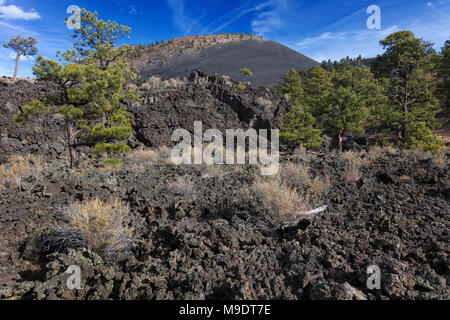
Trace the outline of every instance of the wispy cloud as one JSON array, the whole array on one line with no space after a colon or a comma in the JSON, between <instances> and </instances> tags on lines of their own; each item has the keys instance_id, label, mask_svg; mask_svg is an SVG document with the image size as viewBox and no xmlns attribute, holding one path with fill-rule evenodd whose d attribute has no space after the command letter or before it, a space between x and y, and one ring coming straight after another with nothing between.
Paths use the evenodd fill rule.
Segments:
<instances>
[{"instance_id":1,"label":"wispy cloud","mask_svg":"<svg viewBox=\"0 0 450 320\"><path fill-rule=\"evenodd\" d=\"M328 60L339 60L345 56L354 57L360 54L364 57L373 57L380 53L381 48L378 42L390 34L400 30L398 26L391 26L390 28L379 30L375 30L363 29L354 31L332 32L326 32L321 34L316 37L309 37L297 43L294 48L310 56L317 61Z\"/></svg>"},{"instance_id":2,"label":"wispy cloud","mask_svg":"<svg viewBox=\"0 0 450 320\"><path fill-rule=\"evenodd\" d=\"M136 6L130 5L128 6L129 10L128 12L129 14L133 14L135 15L139 14L135 7Z\"/></svg>"},{"instance_id":3,"label":"wispy cloud","mask_svg":"<svg viewBox=\"0 0 450 320\"><path fill-rule=\"evenodd\" d=\"M333 38L333 36L331 32L326 32L316 37L309 37L296 44L297 46L301 47L305 47L311 44L325 40L328 40Z\"/></svg>"},{"instance_id":4,"label":"wispy cloud","mask_svg":"<svg viewBox=\"0 0 450 320\"><path fill-rule=\"evenodd\" d=\"M4 0L0 0L0 18L8 20L18 19L27 20L31 20L40 19L41 17L39 13L33 9L29 10L30 11L25 11L21 8L14 5L6 5L6 1Z\"/></svg>"},{"instance_id":5,"label":"wispy cloud","mask_svg":"<svg viewBox=\"0 0 450 320\"><path fill-rule=\"evenodd\" d=\"M189 35L193 30L199 27L199 23L201 16L197 18L193 18L186 10L186 4L184 0L165 0L171 10L173 14L173 22L185 35Z\"/></svg>"},{"instance_id":6,"label":"wispy cloud","mask_svg":"<svg viewBox=\"0 0 450 320\"><path fill-rule=\"evenodd\" d=\"M240 19L244 16L256 12L258 12L272 5L272 1L267 1L257 5L251 4L250 1L245 1L242 5L228 13L220 17L214 21L204 28L204 33L216 33L222 30Z\"/></svg>"},{"instance_id":7,"label":"wispy cloud","mask_svg":"<svg viewBox=\"0 0 450 320\"><path fill-rule=\"evenodd\" d=\"M261 36L266 36L268 33L273 32L282 27L285 26L286 21L286 17L290 12L292 8L292 1L288 0L272 0L267 2L263 8L268 10L263 10L257 14L251 22L251 27L254 34Z\"/></svg>"}]
</instances>

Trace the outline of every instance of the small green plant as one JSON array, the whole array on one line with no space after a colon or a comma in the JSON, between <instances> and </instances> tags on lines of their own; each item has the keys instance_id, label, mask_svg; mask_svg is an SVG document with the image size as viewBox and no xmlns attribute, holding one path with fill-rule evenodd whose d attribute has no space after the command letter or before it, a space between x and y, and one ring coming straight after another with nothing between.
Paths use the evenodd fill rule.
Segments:
<instances>
[{"instance_id":1,"label":"small green plant","mask_svg":"<svg viewBox=\"0 0 450 320\"><path fill-rule=\"evenodd\" d=\"M248 79L253 76L253 72L248 68L242 68L241 67L240 72L244 77L244 81L247 82L248 82Z\"/></svg>"},{"instance_id":2,"label":"small green plant","mask_svg":"<svg viewBox=\"0 0 450 320\"><path fill-rule=\"evenodd\" d=\"M244 83L240 82L239 82L237 86L237 88L241 90L241 91L245 91L247 88Z\"/></svg>"}]
</instances>

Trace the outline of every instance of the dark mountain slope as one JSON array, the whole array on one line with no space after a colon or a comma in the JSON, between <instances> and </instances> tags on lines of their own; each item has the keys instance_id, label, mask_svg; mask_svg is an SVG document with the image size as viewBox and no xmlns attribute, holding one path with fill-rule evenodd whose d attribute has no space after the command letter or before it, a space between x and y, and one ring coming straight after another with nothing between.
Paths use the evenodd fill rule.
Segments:
<instances>
[{"instance_id":1,"label":"dark mountain slope","mask_svg":"<svg viewBox=\"0 0 450 320\"><path fill-rule=\"evenodd\" d=\"M304 70L319 65L317 62L287 47L275 42L262 39L248 39L250 40L236 41L215 45L200 51L177 55L166 56L160 56L156 59L153 59L151 63L141 63L137 66L141 72L141 76L144 78L154 75L171 78L180 77L188 77L193 69L201 69L216 73L229 76L233 81L240 81L247 80L239 72L241 68L245 67L251 69L254 75L248 79L255 86L271 86L275 85L280 81L290 68L294 67L298 70Z\"/></svg>"}]
</instances>

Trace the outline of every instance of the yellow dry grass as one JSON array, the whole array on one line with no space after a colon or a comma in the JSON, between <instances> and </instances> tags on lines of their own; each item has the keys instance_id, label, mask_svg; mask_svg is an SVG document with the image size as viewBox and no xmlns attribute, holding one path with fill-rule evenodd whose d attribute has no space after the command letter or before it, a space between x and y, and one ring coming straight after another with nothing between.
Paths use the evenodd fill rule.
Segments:
<instances>
[{"instance_id":1,"label":"yellow dry grass","mask_svg":"<svg viewBox=\"0 0 450 320\"><path fill-rule=\"evenodd\" d=\"M132 232L125 224L125 219L129 212L129 207L117 199L110 200L106 202L99 199L85 200L81 203L72 205L68 210L68 219L70 228L80 234L86 247L100 254L108 254L120 251L126 248L129 244Z\"/></svg>"},{"instance_id":2,"label":"yellow dry grass","mask_svg":"<svg viewBox=\"0 0 450 320\"><path fill-rule=\"evenodd\" d=\"M262 207L268 212L268 218L272 223L276 225L285 223L290 224L296 224L302 217L297 212L307 210L309 205L309 194L303 194L290 187L284 182L282 182L278 179L269 179L257 178L249 190L251 195L256 202L260 203Z\"/></svg>"},{"instance_id":3,"label":"yellow dry grass","mask_svg":"<svg viewBox=\"0 0 450 320\"><path fill-rule=\"evenodd\" d=\"M298 164L290 162L282 164L281 169L279 172L280 178L281 176L282 181L286 182L289 186L297 188L305 185L307 186L311 184L311 180L309 174L309 169L306 165L302 164Z\"/></svg>"},{"instance_id":4,"label":"yellow dry grass","mask_svg":"<svg viewBox=\"0 0 450 320\"><path fill-rule=\"evenodd\" d=\"M313 196L318 197L327 194L331 187L331 180L329 176L325 175L324 177L316 176L312 181L310 185L310 191Z\"/></svg>"},{"instance_id":5,"label":"yellow dry grass","mask_svg":"<svg viewBox=\"0 0 450 320\"><path fill-rule=\"evenodd\" d=\"M377 145L371 147L367 154L369 161L372 162L379 158L383 157L387 154L396 154L399 150L394 147L389 145L387 146L382 147Z\"/></svg>"},{"instance_id":6,"label":"yellow dry grass","mask_svg":"<svg viewBox=\"0 0 450 320\"><path fill-rule=\"evenodd\" d=\"M33 183L40 179L40 175L44 170L46 166L44 161L40 157L33 155L29 154L24 156L20 155L15 155L10 158L7 163L0 165L0 190L6 190L4 189L16 190L22 187L23 180L31 176L33 177Z\"/></svg>"}]
</instances>

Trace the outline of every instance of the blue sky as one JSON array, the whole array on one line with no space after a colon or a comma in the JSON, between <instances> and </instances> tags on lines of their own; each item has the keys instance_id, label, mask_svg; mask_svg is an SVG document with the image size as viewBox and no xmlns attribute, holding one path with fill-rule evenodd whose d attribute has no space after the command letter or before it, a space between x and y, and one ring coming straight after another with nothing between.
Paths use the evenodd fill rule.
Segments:
<instances>
[{"instance_id":1,"label":"blue sky","mask_svg":"<svg viewBox=\"0 0 450 320\"><path fill-rule=\"evenodd\" d=\"M71 47L70 31L64 26L64 19L68 16L66 12L68 5L75 5L99 12L101 18L115 20L132 28L131 38L126 42L133 44L165 40L186 35L228 32L250 32L281 43L319 61L328 59L337 60L345 56L355 57L360 54L364 57L372 57L382 52L378 42L392 32L408 29L426 40L434 42L438 50L450 36L450 0L392 0L388 1L362 0L356 1L342 0L338 1L324 0L249 0L245 1L226 0L156 0L148 1L124 0L58 1L36 0L0 0L0 43L7 42L10 38L19 34L26 37L33 36L38 39L40 53L52 59L58 49L66 49ZM0 75L12 76L14 67L13 52L2 47L0 49ZM365 24L370 15L365 12L370 5L378 5L381 10L381 30L369 30ZM32 76L31 68L35 58L25 58L20 62L19 77Z\"/></svg>"}]
</instances>

